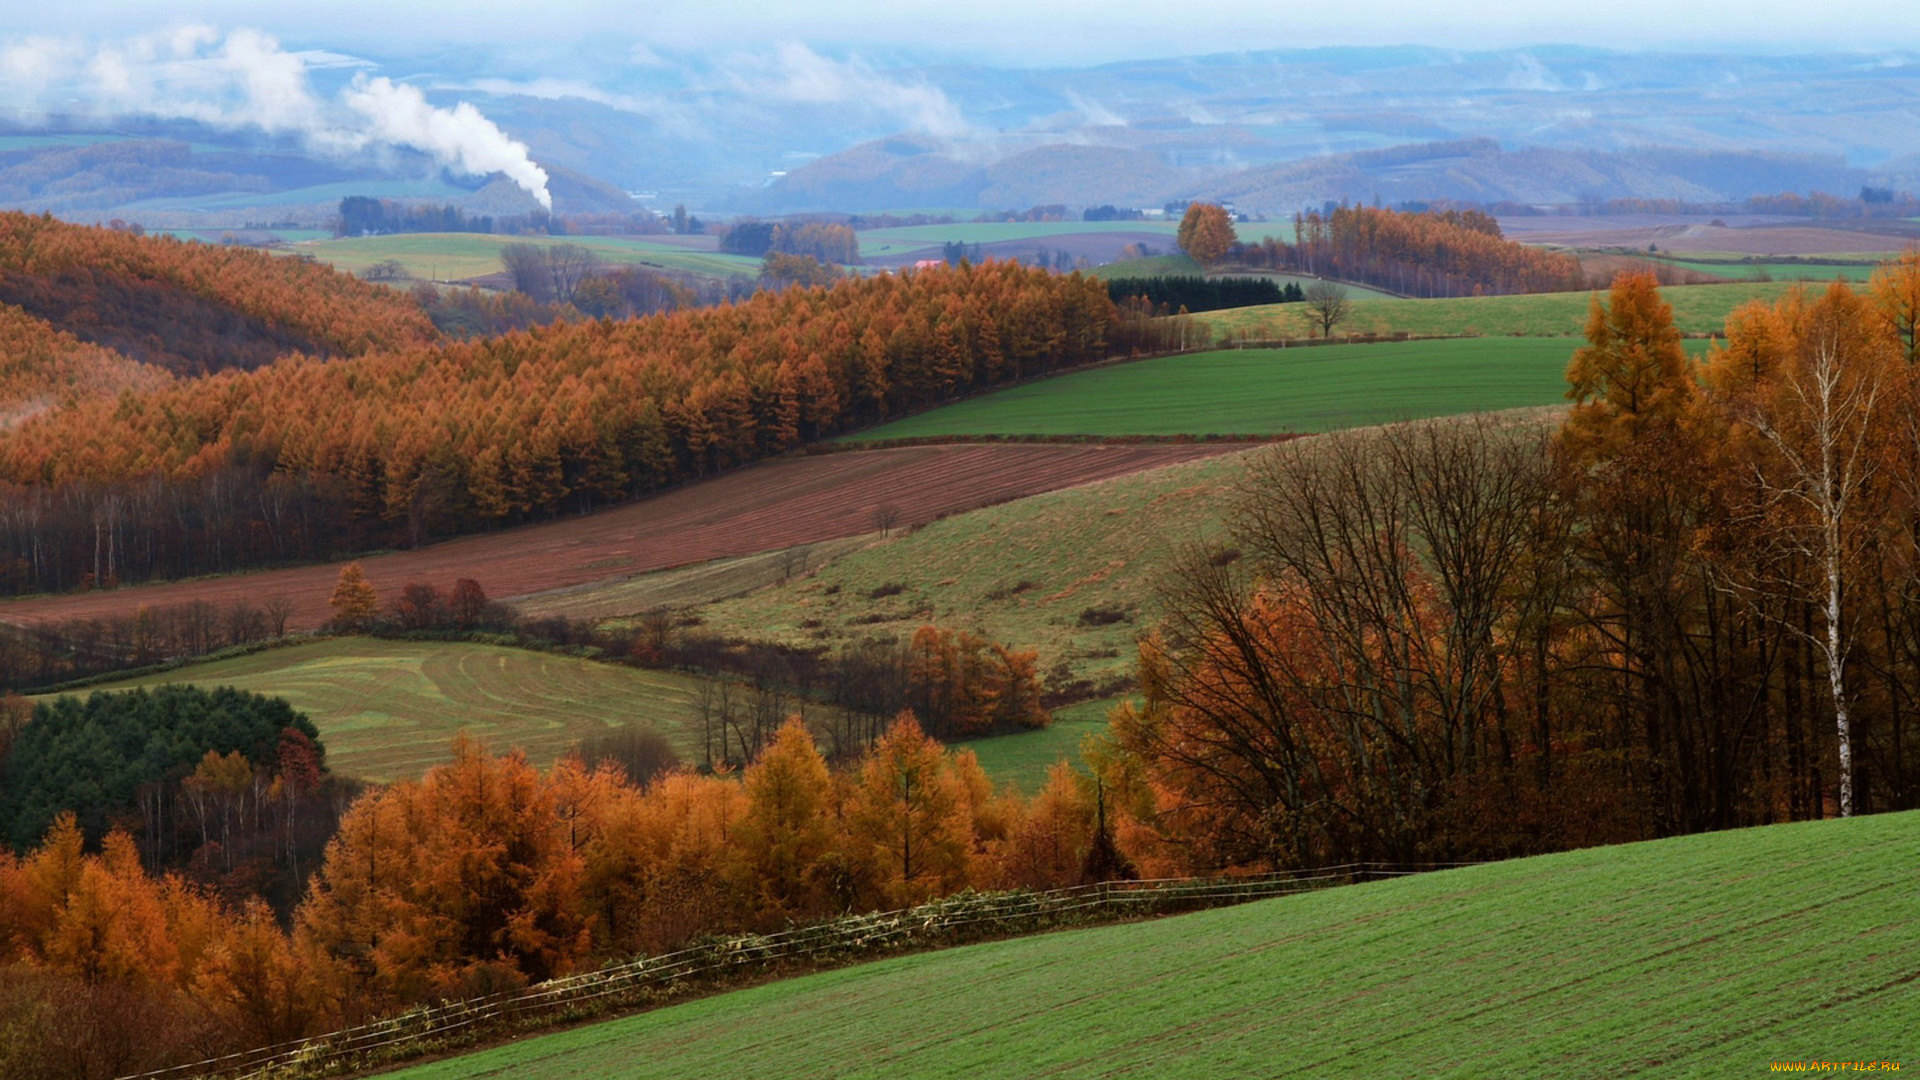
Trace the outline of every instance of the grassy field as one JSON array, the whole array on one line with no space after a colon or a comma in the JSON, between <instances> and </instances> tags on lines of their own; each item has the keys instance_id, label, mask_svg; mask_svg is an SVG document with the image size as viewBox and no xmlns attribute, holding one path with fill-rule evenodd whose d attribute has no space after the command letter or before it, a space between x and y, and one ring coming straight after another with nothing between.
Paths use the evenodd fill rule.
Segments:
<instances>
[{"instance_id":1,"label":"grassy field","mask_svg":"<svg viewBox=\"0 0 1920 1080\"><path fill-rule=\"evenodd\" d=\"M1577 343L1559 338L1478 338L1304 348L1224 350L1112 365L1022 385L905 418L848 437L850 441L954 435L1135 435L1304 433L1451 414L1556 404L1565 398L1564 372ZM1705 341L1689 341L1697 351Z\"/></svg>"},{"instance_id":2,"label":"grassy field","mask_svg":"<svg viewBox=\"0 0 1920 1080\"><path fill-rule=\"evenodd\" d=\"M1166 276L1195 276L1203 274L1203 270L1195 260L1183 254L1174 254L1127 260L1105 264L1087 272L1099 280L1111 280L1117 278Z\"/></svg>"},{"instance_id":3,"label":"grassy field","mask_svg":"<svg viewBox=\"0 0 1920 1080\"><path fill-rule=\"evenodd\" d=\"M419 233L320 241L298 244L293 248L349 273L358 273L379 262L390 259L399 261L411 277L439 280L460 280L501 272L500 248L507 243L559 244L570 243L586 247L607 264L651 266L713 276L752 276L758 273L760 261L746 257L686 250L636 237L510 237L465 233Z\"/></svg>"},{"instance_id":4,"label":"grassy field","mask_svg":"<svg viewBox=\"0 0 1920 1080\"><path fill-rule=\"evenodd\" d=\"M891 245L891 251L940 245L951 242L982 244L1013 241L1040 240L1058 236L1128 232L1164 235L1170 245L1177 233L1178 221L1132 221L1098 222L1067 221L1063 222L964 222L951 224L908 226L862 231L859 235L863 255L872 253L868 246Z\"/></svg>"},{"instance_id":5,"label":"grassy field","mask_svg":"<svg viewBox=\"0 0 1920 1080\"><path fill-rule=\"evenodd\" d=\"M284 697L313 720L321 734L335 773L381 781L417 775L447 759L450 742L460 730L487 741L497 753L518 745L537 764L547 766L579 738L633 718L651 722L678 744L685 759L694 760L698 679L513 648L461 643L412 642L347 637L268 651L97 687L106 690L170 683L223 686Z\"/></svg>"},{"instance_id":6,"label":"grassy field","mask_svg":"<svg viewBox=\"0 0 1920 1080\"><path fill-rule=\"evenodd\" d=\"M1076 675L1100 682L1132 675L1135 637L1157 618L1153 591L1176 547L1216 533L1233 486L1245 472L1245 452L1076 487L953 516L846 555L799 579L699 609L708 632L802 645L840 645L873 636L908 636L923 622L971 628L1019 648L1040 650L1043 674L1060 662ZM1054 750L1037 751L1054 733L1008 738L1032 740L1010 754L1055 760Z\"/></svg>"},{"instance_id":7,"label":"grassy field","mask_svg":"<svg viewBox=\"0 0 1920 1080\"><path fill-rule=\"evenodd\" d=\"M697 763L699 677L624 667L529 650L476 644L347 638L288 647L89 688L109 691L169 683L226 686L285 698L317 724L335 773L379 782L417 775L447 760L451 741L461 730L486 741L496 753L520 746L539 767L550 765L578 739L635 718L652 724L674 741L686 763ZM1061 709L1054 726L1037 732L971 741L990 777L1031 793L1043 784L1048 766L1062 757L1075 758L1081 737L1103 727L1107 701Z\"/></svg>"},{"instance_id":8,"label":"grassy field","mask_svg":"<svg viewBox=\"0 0 1920 1080\"><path fill-rule=\"evenodd\" d=\"M1060 760L1079 762L1081 742L1086 736L1106 730L1107 711L1121 698L1108 698L1078 704L1055 710L1052 724L1037 731L1004 735L958 744L962 748L974 750L983 768L997 783L1010 786L1031 797L1045 785L1049 769Z\"/></svg>"},{"instance_id":9,"label":"grassy field","mask_svg":"<svg viewBox=\"0 0 1920 1080\"><path fill-rule=\"evenodd\" d=\"M1303 1077L1740 1077L1765 1075L1773 1061L1900 1061L1920 1058L1920 897L1912 873L1920 858L1920 813L1724 832L1528 859L1342 888L1143 923L1072 931L907 956L741 990L406 1069L395 1080L589 1080L696 1076L884 1078Z\"/></svg>"},{"instance_id":10,"label":"grassy field","mask_svg":"<svg viewBox=\"0 0 1920 1080\"><path fill-rule=\"evenodd\" d=\"M1355 298L1352 317L1338 329L1350 333L1409 333L1421 336L1470 334L1542 336L1582 336L1593 292L1511 296L1438 299ZM1685 333L1720 333L1728 314L1742 303L1757 298L1771 302L1796 286L1787 282L1668 287L1660 291L1674 310L1676 323ZM1242 329L1275 336L1306 336L1301 305L1269 305L1202 314L1198 317L1213 325L1217 337Z\"/></svg>"},{"instance_id":11,"label":"grassy field","mask_svg":"<svg viewBox=\"0 0 1920 1080\"><path fill-rule=\"evenodd\" d=\"M880 540L878 532L853 537L698 563L693 565L538 593L511 601L517 612L532 617L562 615L573 618L601 619L634 614L658 608L681 608L735 597L769 586L779 584Z\"/></svg>"},{"instance_id":12,"label":"grassy field","mask_svg":"<svg viewBox=\"0 0 1920 1080\"><path fill-rule=\"evenodd\" d=\"M1735 279L1789 282L1799 281L1821 284L1829 283L1837 278L1858 284L1870 279L1879 264L1855 261L1839 263L1799 262L1752 262L1745 260L1729 261L1670 258L1659 260L1675 267Z\"/></svg>"},{"instance_id":13,"label":"grassy field","mask_svg":"<svg viewBox=\"0 0 1920 1080\"><path fill-rule=\"evenodd\" d=\"M210 210L257 206L290 206L335 203L348 196L359 195L381 198L432 199L457 200L471 194L468 190L436 180L364 180L339 182L268 193L254 192L221 192L204 195L150 198L127 204L126 209L136 210L189 209Z\"/></svg>"}]
</instances>

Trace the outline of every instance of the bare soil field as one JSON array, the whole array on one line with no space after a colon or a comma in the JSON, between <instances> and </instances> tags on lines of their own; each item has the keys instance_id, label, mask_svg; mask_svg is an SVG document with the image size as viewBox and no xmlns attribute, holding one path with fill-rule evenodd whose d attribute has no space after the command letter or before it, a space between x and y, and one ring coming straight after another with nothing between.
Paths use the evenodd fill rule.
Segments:
<instances>
[{"instance_id":1,"label":"bare soil field","mask_svg":"<svg viewBox=\"0 0 1920 1080\"><path fill-rule=\"evenodd\" d=\"M980 445L936 445L780 459L594 514L360 559L368 579L385 599L416 580L445 588L461 577L474 577L494 598L509 598L671 567L865 534L877 529L880 508L891 508L893 528L916 527L951 514L1026 496L1236 450L1240 444L1193 445ZM141 605L163 606L202 600L222 606L283 596L293 602L290 629L315 629L330 617L328 602L340 565L331 564L0 603L0 619L22 623L134 613Z\"/></svg>"}]
</instances>

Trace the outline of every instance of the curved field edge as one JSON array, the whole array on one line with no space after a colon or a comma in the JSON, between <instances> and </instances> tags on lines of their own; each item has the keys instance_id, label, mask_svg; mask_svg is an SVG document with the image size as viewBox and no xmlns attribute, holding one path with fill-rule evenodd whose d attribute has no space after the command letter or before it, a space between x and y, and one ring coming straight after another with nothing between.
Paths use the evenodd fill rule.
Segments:
<instances>
[{"instance_id":1,"label":"curved field edge","mask_svg":"<svg viewBox=\"0 0 1920 1080\"><path fill-rule=\"evenodd\" d=\"M1118 363L1047 378L992 392L872 428L839 441L850 444L900 438L1033 435L1148 436L1227 434L1262 436L1329 431L1412 419L1556 404L1566 400L1565 372L1576 345L1567 339L1498 337L1268 349L1226 349ZM1690 350L1704 349L1706 341L1689 340Z\"/></svg>"},{"instance_id":2,"label":"curved field edge","mask_svg":"<svg viewBox=\"0 0 1920 1080\"><path fill-rule=\"evenodd\" d=\"M1911 884L1920 851L1920 812L1725 832L1526 859L1318 892L1143 923L1047 934L892 959L738 991L397 1071L395 1080L609 1080L632 1077L833 1075L842 1078L1377 1075L1470 1078L1493 1076L1739 1076L1766 1073L1771 1061L1910 1060L1920 1048L1920 894Z\"/></svg>"},{"instance_id":3,"label":"curved field edge","mask_svg":"<svg viewBox=\"0 0 1920 1080\"><path fill-rule=\"evenodd\" d=\"M463 538L361 560L367 577L384 599L409 582L422 581L446 588L458 577L475 577L494 598L509 598L714 559L855 536L874 530L876 510L890 506L895 527L912 527L970 509L1236 449L1230 445L941 445L780 458L586 516ZM37 597L0 603L0 619L18 623L129 615L143 605L158 607L201 600L221 606L282 596L293 602L291 628L315 629L330 617L329 598L340 566L325 564L79 594Z\"/></svg>"},{"instance_id":4,"label":"curved field edge","mask_svg":"<svg viewBox=\"0 0 1920 1080\"><path fill-rule=\"evenodd\" d=\"M189 666L148 676L90 686L79 694L169 684L224 686L285 698L314 722L327 749L328 768L338 774L382 782L419 774L448 760L450 742L462 732L486 742L498 754L518 746L536 766L547 767L577 741L630 720L651 723L674 743L684 760L694 760L698 742L699 677L622 666L526 649L471 643L338 638Z\"/></svg>"},{"instance_id":5,"label":"curved field edge","mask_svg":"<svg viewBox=\"0 0 1920 1080\"><path fill-rule=\"evenodd\" d=\"M1157 585L1180 547L1217 538L1224 532L1224 514L1255 450L1233 452L1060 490L948 517L842 556L790 581L696 609L705 630L723 636L835 649L870 637L910 635L922 622L965 627L1017 648L1038 650L1044 675L1056 684L1068 677L1100 684L1132 676L1135 638L1158 619ZM593 596L579 599L604 611Z\"/></svg>"}]
</instances>

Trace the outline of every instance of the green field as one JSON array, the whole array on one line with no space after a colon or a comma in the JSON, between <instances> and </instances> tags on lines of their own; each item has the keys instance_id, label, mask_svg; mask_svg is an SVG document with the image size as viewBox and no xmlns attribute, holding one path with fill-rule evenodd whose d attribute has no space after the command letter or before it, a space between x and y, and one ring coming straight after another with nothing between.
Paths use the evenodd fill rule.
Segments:
<instances>
[{"instance_id":1,"label":"green field","mask_svg":"<svg viewBox=\"0 0 1920 1080\"><path fill-rule=\"evenodd\" d=\"M961 748L974 750L985 772L997 783L1010 786L1030 797L1040 791L1052 766L1062 759L1078 763L1081 759L1080 748L1084 737L1106 731L1107 713L1120 698L1111 698L1081 703L1054 710L1051 725L1037 731L1003 735L957 744Z\"/></svg>"},{"instance_id":2,"label":"green field","mask_svg":"<svg viewBox=\"0 0 1920 1080\"><path fill-rule=\"evenodd\" d=\"M607 1080L646 1077L960 1078L965 1077L1440 1077L1742 1077L1766 1075L1771 1061L1888 1061L1910 1066L1920 1054L1920 888L1920 814L1910 813L1718 833L1583 851L1357 885L1143 923L1056 933L900 957L738 991L405 1069L395 1080Z\"/></svg>"},{"instance_id":3,"label":"green field","mask_svg":"<svg viewBox=\"0 0 1920 1080\"><path fill-rule=\"evenodd\" d=\"M1659 261L1678 268L1740 280L1829 283L1838 278L1855 284L1867 282L1880 264L1868 262L1823 263L1817 262L1757 262L1664 258Z\"/></svg>"},{"instance_id":4,"label":"green field","mask_svg":"<svg viewBox=\"0 0 1920 1080\"><path fill-rule=\"evenodd\" d=\"M1170 254L1108 263L1086 271L1089 275L1104 281L1119 278L1169 276L1200 276L1205 272L1195 260L1183 254Z\"/></svg>"},{"instance_id":5,"label":"green field","mask_svg":"<svg viewBox=\"0 0 1920 1080\"><path fill-rule=\"evenodd\" d=\"M285 698L317 724L335 773L380 781L416 775L448 759L450 741L463 730L488 742L497 753L518 745L543 768L581 737L630 720L650 721L679 745L684 759L695 760L698 680L689 676L635 669L559 655L488 645L344 638L266 651L97 687L106 690L170 683L227 686Z\"/></svg>"},{"instance_id":6,"label":"green field","mask_svg":"<svg viewBox=\"0 0 1920 1080\"><path fill-rule=\"evenodd\" d=\"M1040 240L1058 236L1127 232L1163 234L1170 245L1173 241L1179 224L1173 221L1085 222L1081 221L1057 222L966 222L943 225L906 226L863 231L859 233L862 255L869 254L869 245L895 245L891 250L907 250L956 242L971 244Z\"/></svg>"},{"instance_id":7,"label":"green field","mask_svg":"<svg viewBox=\"0 0 1920 1080\"><path fill-rule=\"evenodd\" d=\"M1351 319L1337 327L1336 333L1406 333L1429 336L1469 334L1543 336L1583 336L1592 293L1580 292L1507 296L1429 299L1355 298ZM1730 311L1753 298L1772 302L1796 286L1789 282L1664 287L1660 292L1674 309L1675 321L1684 333L1720 333ZM1217 339L1238 329L1266 336L1306 337L1302 305L1270 305L1207 313L1197 316L1213 326Z\"/></svg>"},{"instance_id":8,"label":"green field","mask_svg":"<svg viewBox=\"0 0 1920 1080\"><path fill-rule=\"evenodd\" d=\"M843 556L801 578L699 609L705 629L725 637L836 647L874 636L908 637L923 623L969 628L1012 646L1039 651L1042 675L1061 662L1075 675L1099 682L1132 676L1135 664L1135 639L1159 617L1154 590L1177 547L1217 534L1234 485L1244 476L1246 459L1258 449L1158 469L958 514ZM1038 751L1054 734L1007 736L1006 753L1055 761L1054 749ZM1078 735L1061 739L1067 751L1077 744ZM1087 618L1088 611L1120 616Z\"/></svg>"},{"instance_id":9,"label":"green field","mask_svg":"<svg viewBox=\"0 0 1920 1080\"><path fill-rule=\"evenodd\" d=\"M1557 338L1478 338L1283 349L1231 349L1112 365L1017 386L895 421L848 437L852 441L939 436L999 435L1136 435L1305 433L1444 415L1555 404L1565 400L1565 370L1577 343Z\"/></svg>"},{"instance_id":10,"label":"green field","mask_svg":"<svg viewBox=\"0 0 1920 1080\"><path fill-rule=\"evenodd\" d=\"M258 206L286 206L336 203L347 196L360 195L380 198L453 200L465 198L472 192L437 180L363 180L339 182L274 192L224 192L193 196L149 198L126 204L126 210L151 210L184 209L211 210Z\"/></svg>"},{"instance_id":11,"label":"green field","mask_svg":"<svg viewBox=\"0 0 1920 1080\"><path fill-rule=\"evenodd\" d=\"M460 280L501 272L500 249L509 242L548 245L568 243L586 247L606 263L621 265L642 265L718 277L758 275L761 260L712 252L692 251L636 237L513 237L466 233L418 233L319 241L296 245L296 249L347 272L358 273L383 260L398 260L411 277L438 280Z\"/></svg>"}]
</instances>

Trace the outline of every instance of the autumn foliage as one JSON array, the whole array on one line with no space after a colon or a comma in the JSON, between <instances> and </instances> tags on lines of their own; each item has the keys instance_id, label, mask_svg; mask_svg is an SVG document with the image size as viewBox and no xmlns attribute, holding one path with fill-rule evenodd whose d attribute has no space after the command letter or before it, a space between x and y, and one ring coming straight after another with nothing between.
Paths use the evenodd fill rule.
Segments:
<instances>
[{"instance_id":1,"label":"autumn foliage","mask_svg":"<svg viewBox=\"0 0 1920 1080\"><path fill-rule=\"evenodd\" d=\"M418 347L331 361L295 357L252 372L229 372L110 400L84 401L26 422L0 440L1 504L47 510L19 528L0 527L0 550L14 588L72 588L97 547L115 554L120 582L395 544L600 505L752 461L855 426L1000 382L1104 357L1113 310L1099 282L990 263L762 294L736 306L627 321L555 325L481 341ZM178 501L195 508L183 517L165 508Z\"/></svg>"},{"instance_id":2,"label":"autumn foliage","mask_svg":"<svg viewBox=\"0 0 1920 1080\"><path fill-rule=\"evenodd\" d=\"M1914 269L1890 266L1867 297L1844 285L1740 309L1722 346L1690 361L1650 276L1623 275L1594 313L1568 372L1573 409L1557 427L1471 417L1324 437L1279 448L1253 470L1232 515L1235 560L1196 552L1167 592L1168 626L1141 646L1142 701L1117 710L1098 768L1121 809L1114 836L1145 874L1308 866L1364 859L1410 862L1499 857L1708 830L1920 806L1920 760L1913 752L1920 616L1920 445L1912 437L1920 406L1897 299Z\"/></svg>"},{"instance_id":3,"label":"autumn foliage","mask_svg":"<svg viewBox=\"0 0 1920 1080\"><path fill-rule=\"evenodd\" d=\"M1229 258L1248 265L1287 269L1376 286L1402 294L1425 297L1551 292L1584 289L1588 284L1576 258L1504 239L1494 218L1478 211L1404 212L1365 206L1340 206L1325 214L1313 212L1295 216L1295 243L1270 238L1258 244L1237 246Z\"/></svg>"},{"instance_id":4,"label":"autumn foliage","mask_svg":"<svg viewBox=\"0 0 1920 1080\"><path fill-rule=\"evenodd\" d=\"M259 904L224 905L180 877L147 875L131 835L115 831L93 855L70 817L59 819L39 847L18 858L0 850L0 970L22 990L0 1001L0 1026L18 1035L0 1055L11 1076L59 1075L66 1055L81 1054L115 1075L216 1049L262 1045L420 1002L503 990L639 952L660 952L703 934L776 927L854 910L895 907L971 887L1052 886L1083 881L1100 816L1080 779L1062 769L1034 802L994 791L971 753L946 751L904 713L852 771L830 771L804 725L790 720L742 776L673 772L638 787L611 764L590 771L571 758L541 774L516 753L501 758L462 740L447 766L363 796L347 811L288 933ZM150 1036L74 1046L54 1003L73 1003L103 1024L141 1023Z\"/></svg>"},{"instance_id":5,"label":"autumn foliage","mask_svg":"<svg viewBox=\"0 0 1920 1080\"><path fill-rule=\"evenodd\" d=\"M81 338L111 347L137 360L185 372L258 365L290 351L340 357L431 340L435 335L424 314L407 298L304 259L278 257L262 252L68 224L49 217L0 212L0 299Z\"/></svg>"}]
</instances>

